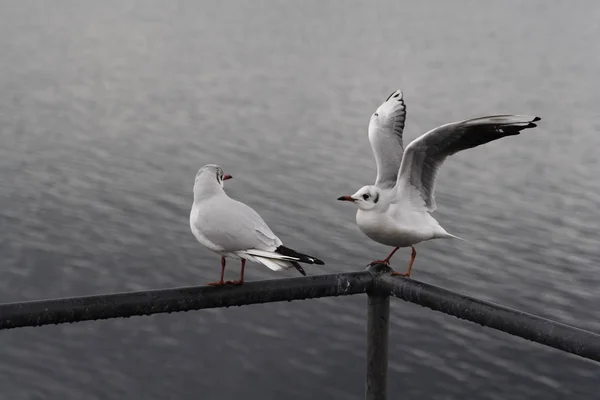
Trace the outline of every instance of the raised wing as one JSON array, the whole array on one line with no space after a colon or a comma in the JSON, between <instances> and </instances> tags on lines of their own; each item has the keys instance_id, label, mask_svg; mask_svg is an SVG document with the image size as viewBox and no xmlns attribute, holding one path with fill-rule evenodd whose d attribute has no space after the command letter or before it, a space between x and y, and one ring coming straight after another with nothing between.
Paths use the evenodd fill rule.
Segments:
<instances>
[{"instance_id":1,"label":"raised wing","mask_svg":"<svg viewBox=\"0 0 600 400\"><path fill-rule=\"evenodd\" d=\"M378 107L375 113L371 116L368 132L369 139L377 164L377 176L375 185L379 187L393 187L396 183L404 149L402 136L405 124L406 112L406 108L401 90L397 90L390 95L385 102Z\"/></svg>"},{"instance_id":2,"label":"raised wing","mask_svg":"<svg viewBox=\"0 0 600 400\"><path fill-rule=\"evenodd\" d=\"M521 130L536 127L535 122L541 119L537 117L518 115L496 115L471 119L447 124L436 128L422 135L410 143L406 148L400 169L397 185L400 196L409 196L413 204L422 206L430 212L436 209L434 194L437 173L443 162L447 157L460 151L475 147L507 136L518 135Z\"/></svg>"}]
</instances>

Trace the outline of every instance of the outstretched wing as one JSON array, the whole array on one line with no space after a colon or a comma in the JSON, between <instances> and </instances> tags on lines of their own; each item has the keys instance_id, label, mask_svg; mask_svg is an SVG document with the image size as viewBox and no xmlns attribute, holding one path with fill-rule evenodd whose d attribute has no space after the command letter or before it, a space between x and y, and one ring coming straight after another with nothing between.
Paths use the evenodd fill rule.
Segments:
<instances>
[{"instance_id":1,"label":"outstretched wing","mask_svg":"<svg viewBox=\"0 0 600 400\"><path fill-rule=\"evenodd\" d=\"M537 117L518 115L496 115L471 119L447 124L436 128L422 135L410 143L406 148L400 169L397 185L400 196L409 196L414 204L422 203L426 210L431 211L436 209L434 194L437 173L443 162L447 157L460 151L475 147L507 136L518 135L521 130L536 127L535 122L541 119Z\"/></svg>"},{"instance_id":2,"label":"outstretched wing","mask_svg":"<svg viewBox=\"0 0 600 400\"><path fill-rule=\"evenodd\" d=\"M401 90L397 90L390 95L385 102L378 107L376 111L371 117L368 132L369 139L377 164L377 177L375 185L379 187L393 187L397 180L398 173L401 163L404 149L402 136L405 123L406 113L406 108Z\"/></svg>"}]
</instances>

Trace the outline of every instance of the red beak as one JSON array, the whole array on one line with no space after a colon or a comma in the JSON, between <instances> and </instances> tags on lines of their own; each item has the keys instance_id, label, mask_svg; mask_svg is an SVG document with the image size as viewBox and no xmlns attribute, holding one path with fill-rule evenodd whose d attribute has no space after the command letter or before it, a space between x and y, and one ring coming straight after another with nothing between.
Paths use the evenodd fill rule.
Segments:
<instances>
[{"instance_id":1,"label":"red beak","mask_svg":"<svg viewBox=\"0 0 600 400\"><path fill-rule=\"evenodd\" d=\"M224 174L223 176L223 180L228 180L233 178L232 176L228 174Z\"/></svg>"},{"instance_id":2,"label":"red beak","mask_svg":"<svg viewBox=\"0 0 600 400\"><path fill-rule=\"evenodd\" d=\"M350 196L342 196L337 199L337 200L344 201L349 201L353 202L356 200Z\"/></svg>"}]
</instances>

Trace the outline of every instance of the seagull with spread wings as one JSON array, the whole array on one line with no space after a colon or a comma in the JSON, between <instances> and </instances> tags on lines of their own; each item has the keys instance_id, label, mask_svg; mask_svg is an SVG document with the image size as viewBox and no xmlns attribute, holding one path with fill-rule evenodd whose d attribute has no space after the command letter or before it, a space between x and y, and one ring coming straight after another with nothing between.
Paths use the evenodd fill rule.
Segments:
<instances>
[{"instance_id":1,"label":"seagull with spread wings","mask_svg":"<svg viewBox=\"0 0 600 400\"><path fill-rule=\"evenodd\" d=\"M378 263L389 264L391 258L400 247L412 247L412 252L407 273L392 272L393 275L410 276L416 256L415 244L428 240L440 238L459 238L447 232L429 213L436 209L434 194L436 177L439 169L446 158L460 151L472 148L508 136L517 135L523 130L536 127L535 122L541 118L523 115L498 115L476 118L445 124L426 133L414 140L405 148L403 144L403 133L406 115L406 108L401 90L397 90L390 95L371 117L367 134L377 163L377 176L375 185L364 186L351 196L342 196L337 199L354 203L358 208L356 219L358 225L362 232L375 241L395 248L385 259L374 261L370 265Z\"/></svg>"}]
</instances>

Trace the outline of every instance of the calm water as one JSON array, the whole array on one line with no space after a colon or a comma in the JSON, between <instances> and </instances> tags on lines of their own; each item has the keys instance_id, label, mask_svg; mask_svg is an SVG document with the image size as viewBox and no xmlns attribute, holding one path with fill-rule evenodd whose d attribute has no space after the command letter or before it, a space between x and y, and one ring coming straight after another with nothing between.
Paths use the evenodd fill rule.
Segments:
<instances>
[{"instance_id":1,"label":"calm water","mask_svg":"<svg viewBox=\"0 0 600 400\"><path fill-rule=\"evenodd\" d=\"M448 159L439 177L437 218L448 230L473 242L439 241L419 245L414 278L550 317L600 332L599 216L600 188L600 53L598 49L600 3L544 1L481 3L470 1L411 3L242 1L230 2L2 2L0 6L0 298L2 302L201 284L219 276L219 258L196 243L187 226L193 179L201 164L218 163L235 176L226 190L257 209L287 245L325 259L327 266L309 273L353 271L386 254L387 248L366 239L354 224L354 208L334 200L374 181L375 169L366 134L369 116L393 89L403 88L408 107L408 139L445 122L491 113L524 113L542 116L540 128ZM0 399L359 399L363 398L365 297L359 296L5 331L0 333ZM596 364L400 301L393 303L390 353L390 390L392 398L465 399L595 399L600 388L600 370ZM296 276L293 270L277 275L254 263L246 275L251 280ZM394 266L405 268L410 253L404 249L394 257Z\"/></svg>"}]
</instances>

